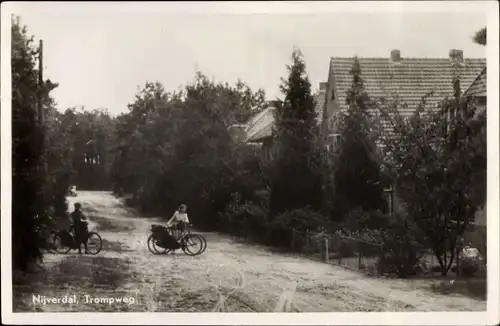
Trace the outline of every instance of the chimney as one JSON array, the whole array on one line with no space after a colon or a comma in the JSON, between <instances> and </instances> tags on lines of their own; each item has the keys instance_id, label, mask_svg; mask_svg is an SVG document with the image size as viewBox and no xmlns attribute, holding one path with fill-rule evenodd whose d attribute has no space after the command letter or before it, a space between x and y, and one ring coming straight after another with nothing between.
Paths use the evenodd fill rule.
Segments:
<instances>
[{"instance_id":1,"label":"chimney","mask_svg":"<svg viewBox=\"0 0 500 326\"><path fill-rule=\"evenodd\" d=\"M401 60L401 54L400 50L395 49L391 51L390 56L392 62L399 63Z\"/></svg>"},{"instance_id":2,"label":"chimney","mask_svg":"<svg viewBox=\"0 0 500 326\"><path fill-rule=\"evenodd\" d=\"M319 84L319 88L320 92L325 92L327 89L328 83L324 82L320 82Z\"/></svg>"},{"instance_id":3,"label":"chimney","mask_svg":"<svg viewBox=\"0 0 500 326\"><path fill-rule=\"evenodd\" d=\"M449 58L452 65L463 65L464 62L463 57L463 51L458 49L453 49L449 51Z\"/></svg>"}]
</instances>

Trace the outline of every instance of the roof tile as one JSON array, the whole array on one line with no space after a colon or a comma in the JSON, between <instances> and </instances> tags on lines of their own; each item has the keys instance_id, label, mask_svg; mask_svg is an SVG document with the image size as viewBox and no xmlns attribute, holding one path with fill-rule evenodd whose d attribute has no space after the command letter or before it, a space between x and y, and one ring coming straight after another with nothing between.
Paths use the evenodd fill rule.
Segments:
<instances>
[{"instance_id":1,"label":"roof tile","mask_svg":"<svg viewBox=\"0 0 500 326\"><path fill-rule=\"evenodd\" d=\"M453 93L452 82L455 71L460 77L462 87L468 87L477 77L486 66L486 59L464 59L463 65L454 67L448 58L404 58L398 63L394 63L387 58L358 58L361 66L361 75L364 81L365 89L371 97L377 98L397 96L412 108L419 104L422 98L428 93L433 91L433 95L427 99L429 104L436 103ZM337 90L337 97L344 108L347 94L352 82L352 76L350 72L355 58L348 58L332 57L330 64L335 78Z\"/></svg>"},{"instance_id":2,"label":"roof tile","mask_svg":"<svg viewBox=\"0 0 500 326\"><path fill-rule=\"evenodd\" d=\"M266 138L272 137L272 131L274 124L274 117L273 113L275 108L273 107L268 107L268 108L251 119L249 123L249 127L247 131L247 142L260 142ZM320 92L320 93L316 98L316 103L315 110L317 114L318 123L321 121L324 104L324 92Z\"/></svg>"},{"instance_id":3,"label":"roof tile","mask_svg":"<svg viewBox=\"0 0 500 326\"><path fill-rule=\"evenodd\" d=\"M486 68L484 68L480 75L473 81L469 88L465 91L464 95L467 96L486 96L487 88L486 84L487 80L486 75Z\"/></svg>"}]
</instances>

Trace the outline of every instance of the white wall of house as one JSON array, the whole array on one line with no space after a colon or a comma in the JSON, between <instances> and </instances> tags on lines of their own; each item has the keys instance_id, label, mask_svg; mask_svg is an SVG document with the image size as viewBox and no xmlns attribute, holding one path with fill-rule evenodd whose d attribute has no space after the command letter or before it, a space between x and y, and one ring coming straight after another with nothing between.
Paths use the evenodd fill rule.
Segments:
<instances>
[{"instance_id":1,"label":"white wall of house","mask_svg":"<svg viewBox=\"0 0 500 326\"><path fill-rule=\"evenodd\" d=\"M486 207L477 212L475 217L475 221L476 225L481 226L486 226L487 222Z\"/></svg>"}]
</instances>

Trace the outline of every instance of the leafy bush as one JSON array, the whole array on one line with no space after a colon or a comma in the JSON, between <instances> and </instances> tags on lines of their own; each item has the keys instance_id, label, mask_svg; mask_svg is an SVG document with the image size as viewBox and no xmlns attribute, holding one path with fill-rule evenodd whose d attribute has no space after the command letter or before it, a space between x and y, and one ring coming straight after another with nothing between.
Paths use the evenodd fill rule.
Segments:
<instances>
[{"instance_id":1,"label":"leafy bush","mask_svg":"<svg viewBox=\"0 0 500 326\"><path fill-rule=\"evenodd\" d=\"M308 207L304 207L306 208L302 208L285 211L274 218L271 223L271 227L277 229L291 229L293 228L299 231L312 230L316 230L320 228L325 227L328 222L327 218L319 212Z\"/></svg>"},{"instance_id":2,"label":"leafy bush","mask_svg":"<svg viewBox=\"0 0 500 326\"><path fill-rule=\"evenodd\" d=\"M343 257L355 257L357 254L356 250L356 246L357 240L352 239L348 238L341 238L339 242L339 252L342 258Z\"/></svg>"},{"instance_id":3,"label":"leafy bush","mask_svg":"<svg viewBox=\"0 0 500 326\"><path fill-rule=\"evenodd\" d=\"M231 196L231 201L224 210L219 215L217 229L226 232L239 236L251 236L262 235L265 230L268 211L267 207L260 204L257 204L250 201L242 201L241 195L237 193L233 193Z\"/></svg>"},{"instance_id":4,"label":"leafy bush","mask_svg":"<svg viewBox=\"0 0 500 326\"><path fill-rule=\"evenodd\" d=\"M268 227L270 235L270 245L287 246L291 243L292 237L292 229L299 231L313 230L315 231L324 228L328 222L327 218L319 212L308 207L302 208L289 210L282 213L277 216L269 223Z\"/></svg>"},{"instance_id":5,"label":"leafy bush","mask_svg":"<svg viewBox=\"0 0 500 326\"><path fill-rule=\"evenodd\" d=\"M379 256L377 264L380 273L395 273L401 277L406 277L414 273L423 255L421 248L421 244L423 240L417 227L403 216L399 214L392 215L384 214L379 211L369 212L364 212L360 210L356 210L350 213L357 220L350 225L357 225L376 224L375 221L385 228L373 229L365 228L352 232L345 228L338 233L343 237L344 241L343 245L341 249L345 255L351 254L355 251L365 256ZM370 218L375 222L369 222Z\"/></svg>"},{"instance_id":6,"label":"leafy bush","mask_svg":"<svg viewBox=\"0 0 500 326\"><path fill-rule=\"evenodd\" d=\"M344 220L341 224L343 229L352 230L358 230L362 231L356 235L361 236L367 241L373 240L376 242L380 241L380 233L376 238L378 239L371 239L379 231L372 231L375 230L382 229L386 229L390 222L390 216L387 214L379 210L374 210L366 211L361 208L358 208L351 211L346 215Z\"/></svg>"},{"instance_id":7,"label":"leafy bush","mask_svg":"<svg viewBox=\"0 0 500 326\"><path fill-rule=\"evenodd\" d=\"M427 270L428 268L425 263L421 264L421 260L423 256L422 244L424 240L422 233L414 223L399 213L393 215L385 214L379 211L372 211L366 212L360 209L355 209L349 214L347 221L343 223L344 228L337 232L340 237L340 248L341 254L345 257L354 256L358 253L365 257L372 256L378 256L377 267L380 273L394 273L403 278L415 274L419 270ZM368 228L367 226L373 227L379 225L379 228ZM364 228L358 229L355 228L365 226Z\"/></svg>"},{"instance_id":8,"label":"leafy bush","mask_svg":"<svg viewBox=\"0 0 500 326\"><path fill-rule=\"evenodd\" d=\"M465 247L463 251L460 254L459 274L462 276L469 277L476 275L480 269L484 268L485 266L484 260L482 256L476 248Z\"/></svg>"},{"instance_id":9,"label":"leafy bush","mask_svg":"<svg viewBox=\"0 0 500 326\"><path fill-rule=\"evenodd\" d=\"M390 229L383 232L383 249L384 255L380 259L379 269L384 272L395 273L400 277L404 278L409 276L415 274L417 266L423 256L423 250L417 236L418 232L414 231L409 227L410 223L406 221L399 221L399 223L393 223Z\"/></svg>"},{"instance_id":10,"label":"leafy bush","mask_svg":"<svg viewBox=\"0 0 500 326\"><path fill-rule=\"evenodd\" d=\"M477 261L464 260L466 261L461 262L460 268L460 272L459 272L461 276L469 277L473 276L477 273L479 269L479 265Z\"/></svg>"},{"instance_id":11,"label":"leafy bush","mask_svg":"<svg viewBox=\"0 0 500 326\"><path fill-rule=\"evenodd\" d=\"M422 252L420 251L417 243L407 239L402 240L390 241L384 242L384 255L379 262L379 268L385 272L395 273L400 277L405 278L416 273L418 266L418 264L423 256Z\"/></svg>"}]
</instances>

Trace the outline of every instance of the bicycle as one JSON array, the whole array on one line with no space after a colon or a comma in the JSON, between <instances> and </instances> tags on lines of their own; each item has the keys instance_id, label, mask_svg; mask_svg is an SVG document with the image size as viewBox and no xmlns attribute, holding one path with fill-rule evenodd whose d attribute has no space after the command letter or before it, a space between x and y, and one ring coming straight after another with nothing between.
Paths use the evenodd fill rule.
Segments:
<instances>
[{"instance_id":1,"label":"bicycle","mask_svg":"<svg viewBox=\"0 0 500 326\"><path fill-rule=\"evenodd\" d=\"M57 234L57 230L53 229L52 229L48 231L47 230L48 236L45 237L44 244L44 250L48 253L52 254L56 253L56 247L53 240L56 234Z\"/></svg>"},{"instance_id":2,"label":"bicycle","mask_svg":"<svg viewBox=\"0 0 500 326\"><path fill-rule=\"evenodd\" d=\"M74 233L74 228L73 226L68 230L57 230L54 235L53 239L53 243L55 251L60 254L67 254L71 250L79 250L82 244L77 242ZM101 251L102 247L102 238L98 233L93 231L89 232L86 224L85 227L86 238L87 248L87 252L92 255L97 255ZM91 245L95 242L95 246Z\"/></svg>"},{"instance_id":3,"label":"bicycle","mask_svg":"<svg viewBox=\"0 0 500 326\"><path fill-rule=\"evenodd\" d=\"M188 245L189 239L199 239L201 243L201 246L197 253L193 254L194 255L199 255L203 253L206 249L207 247L207 242L205 238L200 234L195 234L191 232L191 224L189 224L184 226L179 226L171 228L166 228L171 232L170 234L175 237L178 241L180 241L182 246L182 241L185 241L187 250L189 250L189 246Z\"/></svg>"},{"instance_id":4,"label":"bicycle","mask_svg":"<svg viewBox=\"0 0 500 326\"><path fill-rule=\"evenodd\" d=\"M162 239L165 233L166 233L173 237L176 241L180 243L181 248L186 255L193 256L200 255L206 250L207 244L206 239L199 234L192 234L189 228L169 228L161 225L153 224L151 227L152 234L148 237L147 243L149 251L155 254L165 254L174 251L162 244ZM201 247L196 251L192 251L190 248L196 245L197 241Z\"/></svg>"}]
</instances>

